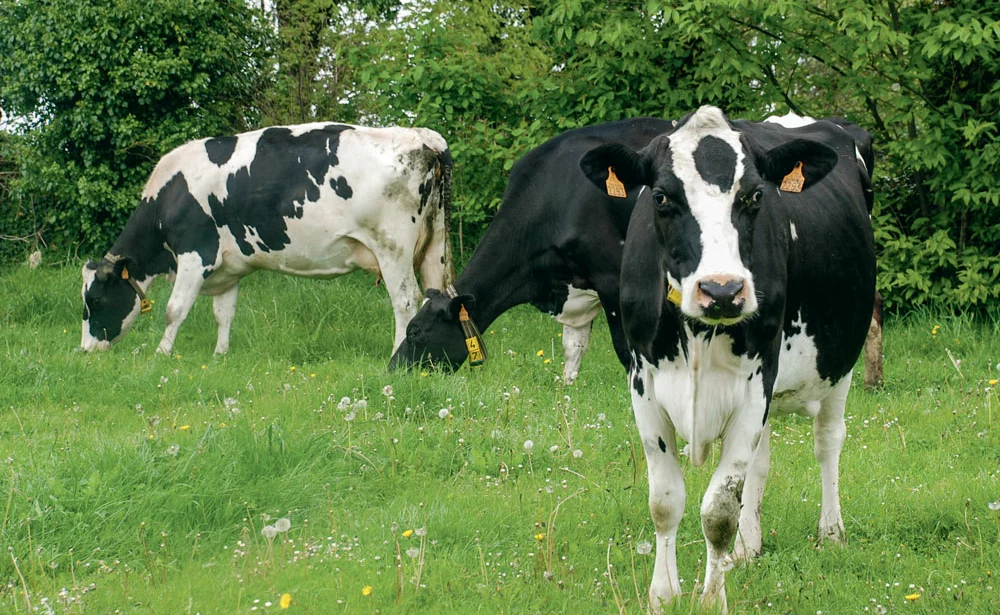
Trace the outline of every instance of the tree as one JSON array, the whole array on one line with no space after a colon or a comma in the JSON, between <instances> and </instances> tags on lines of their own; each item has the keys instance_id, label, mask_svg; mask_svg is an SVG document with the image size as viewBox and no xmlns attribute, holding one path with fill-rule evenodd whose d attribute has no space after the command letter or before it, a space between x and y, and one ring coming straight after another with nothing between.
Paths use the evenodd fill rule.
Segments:
<instances>
[{"instance_id":1,"label":"tree","mask_svg":"<svg viewBox=\"0 0 1000 615\"><path fill-rule=\"evenodd\" d=\"M143 182L160 155L190 138L237 131L256 123L252 102L264 85L268 31L260 16L242 0L162 0L154 4L129 0L0 0L0 107L28 122L27 145L21 160L23 175L15 188L21 199L31 199L55 241L71 246L80 242L89 251L109 244L135 206Z\"/></svg>"}]
</instances>

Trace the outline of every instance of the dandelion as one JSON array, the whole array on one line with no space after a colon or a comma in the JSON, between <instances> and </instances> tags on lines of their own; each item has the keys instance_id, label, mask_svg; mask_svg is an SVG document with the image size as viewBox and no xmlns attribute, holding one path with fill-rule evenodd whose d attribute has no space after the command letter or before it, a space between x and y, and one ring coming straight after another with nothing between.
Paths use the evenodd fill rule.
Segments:
<instances>
[{"instance_id":1,"label":"dandelion","mask_svg":"<svg viewBox=\"0 0 1000 615\"><path fill-rule=\"evenodd\" d=\"M540 357L544 356L544 350L538 350L536 353L537 358L538 357Z\"/></svg>"},{"instance_id":2,"label":"dandelion","mask_svg":"<svg viewBox=\"0 0 1000 615\"><path fill-rule=\"evenodd\" d=\"M550 453L553 453L557 451L558 449L558 445L554 445L549 448Z\"/></svg>"},{"instance_id":3,"label":"dandelion","mask_svg":"<svg viewBox=\"0 0 1000 615\"><path fill-rule=\"evenodd\" d=\"M577 449L572 452L573 457L578 459L582 457L584 455L583 454L582 450L578 449Z\"/></svg>"},{"instance_id":4,"label":"dandelion","mask_svg":"<svg viewBox=\"0 0 1000 615\"><path fill-rule=\"evenodd\" d=\"M355 410L354 412L353 410L344 416L344 420L345 422L349 422L353 421L356 416Z\"/></svg>"},{"instance_id":5,"label":"dandelion","mask_svg":"<svg viewBox=\"0 0 1000 615\"><path fill-rule=\"evenodd\" d=\"M371 585L367 585L362 588L362 592L363 596L369 596L373 593L373 589Z\"/></svg>"},{"instance_id":6,"label":"dandelion","mask_svg":"<svg viewBox=\"0 0 1000 615\"><path fill-rule=\"evenodd\" d=\"M393 394L393 387L390 385L385 385L382 390L382 394L387 397L392 396Z\"/></svg>"},{"instance_id":7,"label":"dandelion","mask_svg":"<svg viewBox=\"0 0 1000 615\"><path fill-rule=\"evenodd\" d=\"M531 453L532 450L534 445L533 441L529 439L524 442L524 448L526 452Z\"/></svg>"},{"instance_id":8,"label":"dandelion","mask_svg":"<svg viewBox=\"0 0 1000 615\"><path fill-rule=\"evenodd\" d=\"M296 371L296 367L295 366L291 366L289 370L293 372Z\"/></svg>"},{"instance_id":9,"label":"dandelion","mask_svg":"<svg viewBox=\"0 0 1000 615\"><path fill-rule=\"evenodd\" d=\"M274 539L278 532L273 525L267 525L262 528L261 533L269 542Z\"/></svg>"},{"instance_id":10,"label":"dandelion","mask_svg":"<svg viewBox=\"0 0 1000 615\"><path fill-rule=\"evenodd\" d=\"M448 418L450 414L450 412L448 408L441 408L438 413L439 418L444 419Z\"/></svg>"},{"instance_id":11,"label":"dandelion","mask_svg":"<svg viewBox=\"0 0 1000 615\"><path fill-rule=\"evenodd\" d=\"M277 532L282 533L289 531L291 525L289 519L284 517L279 519L274 523L274 527Z\"/></svg>"},{"instance_id":12,"label":"dandelion","mask_svg":"<svg viewBox=\"0 0 1000 615\"><path fill-rule=\"evenodd\" d=\"M414 529L414 534L419 537L421 537L426 536L427 532L427 531L426 527L422 527Z\"/></svg>"},{"instance_id":13,"label":"dandelion","mask_svg":"<svg viewBox=\"0 0 1000 615\"><path fill-rule=\"evenodd\" d=\"M637 544L636 548L636 552L641 555L648 555L652 550L652 544L648 541L642 541Z\"/></svg>"},{"instance_id":14,"label":"dandelion","mask_svg":"<svg viewBox=\"0 0 1000 615\"><path fill-rule=\"evenodd\" d=\"M290 606L292 599L291 594L286 593L281 596L279 604L282 609L286 609Z\"/></svg>"},{"instance_id":15,"label":"dandelion","mask_svg":"<svg viewBox=\"0 0 1000 615\"><path fill-rule=\"evenodd\" d=\"M190 430L190 425L183 425L179 428L181 431L185 431L185 432Z\"/></svg>"},{"instance_id":16,"label":"dandelion","mask_svg":"<svg viewBox=\"0 0 1000 615\"><path fill-rule=\"evenodd\" d=\"M292 386L288 383L284 383L282 387L284 389L282 390L286 392L290 391L291 387Z\"/></svg>"},{"instance_id":17,"label":"dandelion","mask_svg":"<svg viewBox=\"0 0 1000 615\"><path fill-rule=\"evenodd\" d=\"M994 386L998 384L998 380L996 379L991 379L987 382L990 386Z\"/></svg>"},{"instance_id":18,"label":"dandelion","mask_svg":"<svg viewBox=\"0 0 1000 615\"><path fill-rule=\"evenodd\" d=\"M171 444L166 450L167 455L176 456L178 453L180 448L178 444ZM152 438L152 436L149 437Z\"/></svg>"},{"instance_id":19,"label":"dandelion","mask_svg":"<svg viewBox=\"0 0 1000 615\"><path fill-rule=\"evenodd\" d=\"M1000 501L993 501L995 502L990 502L988 505L989 509L995 511L1000 511Z\"/></svg>"},{"instance_id":20,"label":"dandelion","mask_svg":"<svg viewBox=\"0 0 1000 615\"><path fill-rule=\"evenodd\" d=\"M549 364L551 363L551 359L547 358L542 362L545 364Z\"/></svg>"},{"instance_id":21,"label":"dandelion","mask_svg":"<svg viewBox=\"0 0 1000 615\"><path fill-rule=\"evenodd\" d=\"M931 334L932 336L936 336L940 330L941 326L937 324L936 323L932 329Z\"/></svg>"},{"instance_id":22,"label":"dandelion","mask_svg":"<svg viewBox=\"0 0 1000 615\"><path fill-rule=\"evenodd\" d=\"M350 397L344 396L340 401L337 406L337 410L343 411L347 409L351 405L351 401Z\"/></svg>"},{"instance_id":23,"label":"dandelion","mask_svg":"<svg viewBox=\"0 0 1000 615\"><path fill-rule=\"evenodd\" d=\"M539 532L534 537L536 541L541 542L545 539L545 533Z\"/></svg>"},{"instance_id":24,"label":"dandelion","mask_svg":"<svg viewBox=\"0 0 1000 615\"><path fill-rule=\"evenodd\" d=\"M402 532L402 536L405 538L409 538L414 534L414 530L412 529L408 529Z\"/></svg>"},{"instance_id":25,"label":"dandelion","mask_svg":"<svg viewBox=\"0 0 1000 615\"><path fill-rule=\"evenodd\" d=\"M364 399L358 399L351 406L356 410L364 411L367 407L368 402Z\"/></svg>"},{"instance_id":26,"label":"dandelion","mask_svg":"<svg viewBox=\"0 0 1000 615\"><path fill-rule=\"evenodd\" d=\"M316 374L314 373L310 373L310 378L315 378L316 376Z\"/></svg>"},{"instance_id":27,"label":"dandelion","mask_svg":"<svg viewBox=\"0 0 1000 615\"><path fill-rule=\"evenodd\" d=\"M415 547L411 547L405 551L406 555L410 557L411 558L416 558L419 554L419 549Z\"/></svg>"},{"instance_id":28,"label":"dandelion","mask_svg":"<svg viewBox=\"0 0 1000 615\"><path fill-rule=\"evenodd\" d=\"M912 602L917 600L921 595L920 593L914 593L905 596L906 600L907 600Z\"/></svg>"},{"instance_id":29,"label":"dandelion","mask_svg":"<svg viewBox=\"0 0 1000 615\"><path fill-rule=\"evenodd\" d=\"M201 369L205 370L206 368L207 370L207 366L204 363L201 367Z\"/></svg>"}]
</instances>

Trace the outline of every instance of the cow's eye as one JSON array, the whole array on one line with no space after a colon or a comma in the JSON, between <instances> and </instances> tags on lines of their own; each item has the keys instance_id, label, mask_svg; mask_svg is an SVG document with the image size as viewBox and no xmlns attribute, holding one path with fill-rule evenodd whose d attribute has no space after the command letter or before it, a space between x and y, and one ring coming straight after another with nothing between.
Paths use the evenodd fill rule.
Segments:
<instances>
[{"instance_id":1,"label":"cow's eye","mask_svg":"<svg viewBox=\"0 0 1000 615\"><path fill-rule=\"evenodd\" d=\"M664 206L669 202L669 198L663 192L659 191L652 192L652 197L655 203L660 206Z\"/></svg>"},{"instance_id":2,"label":"cow's eye","mask_svg":"<svg viewBox=\"0 0 1000 615\"><path fill-rule=\"evenodd\" d=\"M758 189L754 191L750 198L750 202L754 204L758 203L761 200L763 192L762 189Z\"/></svg>"}]
</instances>

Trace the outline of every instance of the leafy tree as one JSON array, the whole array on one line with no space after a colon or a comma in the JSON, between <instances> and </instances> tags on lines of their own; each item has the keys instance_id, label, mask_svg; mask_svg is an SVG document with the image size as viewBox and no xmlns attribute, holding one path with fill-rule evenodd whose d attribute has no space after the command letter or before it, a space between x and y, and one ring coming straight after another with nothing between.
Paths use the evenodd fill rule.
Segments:
<instances>
[{"instance_id":1,"label":"leafy tree","mask_svg":"<svg viewBox=\"0 0 1000 615\"><path fill-rule=\"evenodd\" d=\"M23 173L17 193L33 201L56 241L71 245L81 242L88 251L108 245L134 207L143 182L160 154L193 137L232 132L256 123L250 103L263 85L267 29L244 0L162 0L154 4L124 0L0 0L0 108L27 121L29 146L22 157Z\"/></svg>"}]
</instances>

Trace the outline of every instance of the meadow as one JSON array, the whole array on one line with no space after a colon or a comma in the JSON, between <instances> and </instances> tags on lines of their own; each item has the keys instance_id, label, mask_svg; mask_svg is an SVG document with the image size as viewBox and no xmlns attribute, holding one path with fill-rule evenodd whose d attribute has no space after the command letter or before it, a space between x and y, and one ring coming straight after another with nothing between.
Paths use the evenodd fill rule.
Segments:
<instances>
[{"instance_id":1,"label":"meadow","mask_svg":"<svg viewBox=\"0 0 1000 615\"><path fill-rule=\"evenodd\" d=\"M173 356L156 355L169 283L153 285L154 308L110 353L79 353L81 310L79 264L32 269L14 264L0 275L0 613L643 613L653 562L644 459L635 432L623 371L612 353L606 325L599 319L576 385L561 384L560 326L529 306L512 310L483 332L491 355L487 366L455 372L388 372L392 316L386 292L363 274L321 282L261 274L244 279L228 356L214 357L215 331L209 299L201 299L180 331ZM763 506L764 556L728 573L730 613L1000 613L1000 491L1000 318L957 316L925 311L886 320L884 388L865 392L860 361L848 405L848 438L841 461L841 490L848 543L842 548L815 545L820 489L809 420L783 417L772 423L772 466ZM702 468L683 464L689 501L679 535L678 560L685 594L667 612L697 613L695 595L705 556L698 511L714 460Z\"/></svg>"}]
</instances>

